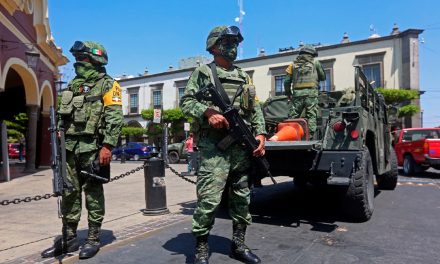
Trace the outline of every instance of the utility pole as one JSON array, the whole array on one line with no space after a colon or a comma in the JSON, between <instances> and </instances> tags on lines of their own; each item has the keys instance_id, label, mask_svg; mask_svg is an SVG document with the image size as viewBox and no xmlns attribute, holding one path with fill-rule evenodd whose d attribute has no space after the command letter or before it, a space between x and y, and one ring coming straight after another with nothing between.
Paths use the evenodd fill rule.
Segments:
<instances>
[{"instance_id":1,"label":"utility pole","mask_svg":"<svg viewBox=\"0 0 440 264\"><path fill-rule=\"evenodd\" d=\"M235 23L236 21L239 25L239 28L242 35L243 35L242 25L245 13L243 9L243 1L245 0L238 0L239 12L239 16L235 18ZM243 59L243 49L242 44L240 44L239 49L239 58L237 59Z\"/></svg>"}]
</instances>

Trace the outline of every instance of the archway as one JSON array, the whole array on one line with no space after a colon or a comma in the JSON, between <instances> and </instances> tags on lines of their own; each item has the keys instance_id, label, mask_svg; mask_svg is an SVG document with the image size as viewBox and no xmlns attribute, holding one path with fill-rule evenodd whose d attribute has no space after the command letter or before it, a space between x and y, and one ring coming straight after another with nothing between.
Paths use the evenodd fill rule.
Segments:
<instances>
[{"instance_id":1,"label":"archway","mask_svg":"<svg viewBox=\"0 0 440 264\"><path fill-rule=\"evenodd\" d=\"M13 120L15 115L22 113L26 113L28 119L25 132L26 144L26 171L33 171L35 168L36 149L37 127L37 123L39 112L39 90L36 76L33 70L29 68L25 62L18 58L10 58L5 64L2 73L0 87L4 87L4 92L0 94L0 104L9 106L5 110L0 113L2 119L9 120ZM14 104L9 103L13 100Z\"/></svg>"},{"instance_id":2,"label":"archway","mask_svg":"<svg viewBox=\"0 0 440 264\"><path fill-rule=\"evenodd\" d=\"M144 142L144 136L142 135L131 135L126 138L126 142ZM130 120L127 124L128 127L143 128L141 124L138 121L134 120Z\"/></svg>"},{"instance_id":3,"label":"archway","mask_svg":"<svg viewBox=\"0 0 440 264\"><path fill-rule=\"evenodd\" d=\"M51 160L51 155L50 148L43 146L50 141L50 134L47 129L50 125L50 107L55 105L53 90L52 86L49 81L43 81L42 87L39 98L40 98L40 108L41 110L38 119L38 123L37 125L38 129L37 134L36 153L38 154L36 157L36 167L38 167L42 164L45 165L50 164Z\"/></svg>"}]
</instances>

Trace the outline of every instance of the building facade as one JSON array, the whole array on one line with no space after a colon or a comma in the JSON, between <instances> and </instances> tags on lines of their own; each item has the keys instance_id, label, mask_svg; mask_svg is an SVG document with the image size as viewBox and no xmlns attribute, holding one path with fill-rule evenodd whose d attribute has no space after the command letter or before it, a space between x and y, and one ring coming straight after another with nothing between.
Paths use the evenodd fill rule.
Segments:
<instances>
[{"instance_id":1,"label":"building facade","mask_svg":"<svg viewBox=\"0 0 440 264\"><path fill-rule=\"evenodd\" d=\"M19 113L27 113L28 119L27 129L25 137L26 141L26 169L31 171L40 165L50 165L50 138L47 132L49 124L49 107L55 104L56 98L55 81L59 78L58 67L67 63L67 59L62 53L61 49L55 45L49 26L47 0L2 0L0 4L0 108L0 120L10 120Z\"/></svg>"},{"instance_id":2,"label":"building facade","mask_svg":"<svg viewBox=\"0 0 440 264\"><path fill-rule=\"evenodd\" d=\"M366 39L357 41L350 41L346 33L341 43L333 45L317 45L318 59L323 66L327 77L326 81L320 83L321 90L330 91L346 89L354 86L354 65L360 65L367 77L372 83L373 87L381 87L393 89L412 89L419 90L419 36L424 30L410 29L400 32L395 25L390 35L381 37L376 34ZM188 69L171 70L164 72L119 80L123 91L124 114L126 122L130 125L147 127L149 123L141 118L140 113L142 109L161 107L165 109L178 107L180 98L183 94L188 79L195 67L193 67ZM243 69L250 75L257 90L257 94L262 102L272 96L283 94L284 90L283 85L286 67L295 59L299 52L299 48L280 49L280 53L269 55L261 54L257 57L237 61L236 64ZM403 122L404 127L416 127L421 125L421 117L417 115ZM420 105L419 100L415 100L415 104Z\"/></svg>"}]
</instances>

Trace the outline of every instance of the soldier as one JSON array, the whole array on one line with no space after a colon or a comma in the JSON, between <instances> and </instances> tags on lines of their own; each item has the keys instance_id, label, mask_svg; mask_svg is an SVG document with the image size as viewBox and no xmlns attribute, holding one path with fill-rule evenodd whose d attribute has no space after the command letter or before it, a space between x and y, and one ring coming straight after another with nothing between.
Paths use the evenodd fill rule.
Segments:
<instances>
[{"instance_id":1,"label":"soldier","mask_svg":"<svg viewBox=\"0 0 440 264\"><path fill-rule=\"evenodd\" d=\"M305 109L305 117L307 118L310 138L312 138L316 129L316 122L318 111L318 104L319 82L326 79L325 73L319 61L313 59L318 56L318 54L315 48L309 45L306 45L301 48L298 56L292 65L291 63L286 70L287 75L284 83L285 93L292 102L292 106L289 112L289 118L299 118Z\"/></svg>"},{"instance_id":2,"label":"soldier","mask_svg":"<svg viewBox=\"0 0 440 264\"><path fill-rule=\"evenodd\" d=\"M215 70L222 85L231 102L239 109L242 117L249 126L260 143L253 153L254 156L261 156L265 154L264 146L266 133L264 120L260 106L256 99L255 88L251 83L250 77L241 69L232 64L236 58L238 44L244 39L236 26L217 26L209 33L206 43L206 48L214 57L212 64L200 66L192 73L181 101L181 108L184 113L194 118L193 130L201 158L197 174L197 192L198 202L193 216L192 231L197 240L196 247L195 264L202 264L208 263L209 254L208 235L214 223L215 215L220 203L224 189L228 187L229 209L230 215L233 221L233 232L230 257L246 263L260 263L260 259L244 244L246 227L251 224L251 216L249 212L250 192L248 184L251 157L241 144L234 144L224 151L220 151L215 145L226 136L229 124L219 109L209 101L198 101L193 94L214 82L211 66ZM242 88L243 92L237 96L237 90Z\"/></svg>"},{"instance_id":3,"label":"soldier","mask_svg":"<svg viewBox=\"0 0 440 264\"><path fill-rule=\"evenodd\" d=\"M82 190L85 194L86 207L88 211L88 236L85 244L81 247L79 258L83 259L93 257L100 249L100 233L105 211L103 183L80 173L81 170L88 170L92 161L99 160L100 168L107 168L107 174L102 177L110 177L109 165L111 160L111 150L117 143L123 120L120 85L107 74L104 66L108 61L107 53L103 46L95 42L87 41L76 41L70 50L77 61L74 65L76 76L68 85L67 90L63 92L58 110L59 119L58 126L64 128L67 168L67 178L73 184L73 189L68 191L63 195L61 207L63 215L62 221L63 227L63 233L62 238L57 239L52 247L42 252L42 257L52 257L78 250L77 229L82 207Z\"/></svg>"}]
</instances>

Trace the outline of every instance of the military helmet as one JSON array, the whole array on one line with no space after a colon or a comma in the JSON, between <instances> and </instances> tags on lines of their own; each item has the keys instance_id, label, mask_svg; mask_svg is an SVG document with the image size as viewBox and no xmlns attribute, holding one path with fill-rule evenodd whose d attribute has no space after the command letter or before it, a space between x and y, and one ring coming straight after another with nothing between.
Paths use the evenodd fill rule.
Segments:
<instances>
[{"instance_id":1,"label":"military helmet","mask_svg":"<svg viewBox=\"0 0 440 264\"><path fill-rule=\"evenodd\" d=\"M243 38L238 27L234 26L218 26L214 28L213 28L209 34L206 41L206 50L209 51L217 42L219 40L226 36L237 37L238 43L242 42Z\"/></svg>"},{"instance_id":2,"label":"military helmet","mask_svg":"<svg viewBox=\"0 0 440 264\"><path fill-rule=\"evenodd\" d=\"M107 53L104 47L100 44L96 42L90 41L76 41L70 50L70 52L76 57L74 58L78 58L82 56L87 56L92 64L102 65L106 65L108 62L108 58Z\"/></svg>"},{"instance_id":3,"label":"military helmet","mask_svg":"<svg viewBox=\"0 0 440 264\"><path fill-rule=\"evenodd\" d=\"M301 54L305 53L313 55L314 57L318 56L318 52L316 51L315 47L314 47L310 45L305 45L302 47L301 48L299 52Z\"/></svg>"}]
</instances>

